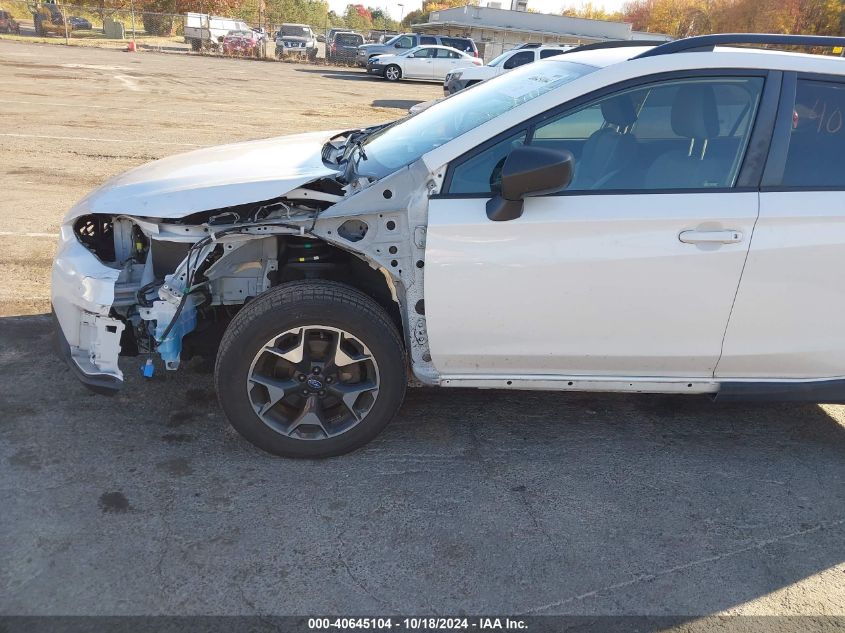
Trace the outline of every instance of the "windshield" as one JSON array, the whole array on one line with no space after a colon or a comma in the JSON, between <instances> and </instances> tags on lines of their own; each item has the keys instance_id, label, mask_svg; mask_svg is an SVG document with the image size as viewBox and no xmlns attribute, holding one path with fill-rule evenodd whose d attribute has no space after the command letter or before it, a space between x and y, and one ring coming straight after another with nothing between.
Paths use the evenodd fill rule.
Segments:
<instances>
[{"instance_id":1,"label":"windshield","mask_svg":"<svg viewBox=\"0 0 845 633\"><path fill-rule=\"evenodd\" d=\"M502 63L503 59L504 60L511 55L511 51L508 51L501 54L488 63L487 65L492 67L497 66Z\"/></svg>"},{"instance_id":2,"label":"windshield","mask_svg":"<svg viewBox=\"0 0 845 633\"><path fill-rule=\"evenodd\" d=\"M458 93L412 116L404 118L374 133L363 142L365 151L360 155L356 173L381 178L416 160L426 153L500 115L547 92L596 70L595 67L572 62L550 60L527 65Z\"/></svg>"},{"instance_id":3,"label":"windshield","mask_svg":"<svg viewBox=\"0 0 845 633\"><path fill-rule=\"evenodd\" d=\"M304 37L308 35L308 30L306 27L298 26L281 26L281 32L282 36L299 37Z\"/></svg>"}]
</instances>

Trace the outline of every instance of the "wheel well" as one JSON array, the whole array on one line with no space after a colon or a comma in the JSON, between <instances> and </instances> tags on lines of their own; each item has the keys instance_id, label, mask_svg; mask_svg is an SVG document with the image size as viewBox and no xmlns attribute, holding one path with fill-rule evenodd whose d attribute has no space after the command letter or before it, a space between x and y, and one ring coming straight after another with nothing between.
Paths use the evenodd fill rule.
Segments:
<instances>
[{"instance_id":1,"label":"wheel well","mask_svg":"<svg viewBox=\"0 0 845 633\"><path fill-rule=\"evenodd\" d=\"M348 285L364 293L382 307L396 326L401 338L405 341L403 322L399 305L393 299L393 294L383 273L371 267L366 261L351 253L319 239L296 236L283 236L263 239L276 240L277 269L266 275L272 287L297 280L331 280ZM250 297L241 305L218 305L200 309L201 323L195 330L186 336L183 342L183 358L189 358L194 354L213 358L216 354L219 343L228 324L238 311L256 297ZM235 250L232 255L236 257L239 251Z\"/></svg>"},{"instance_id":2,"label":"wheel well","mask_svg":"<svg viewBox=\"0 0 845 633\"><path fill-rule=\"evenodd\" d=\"M290 281L305 279L326 279L340 282L360 290L384 308L399 330L403 331L402 319L399 305L394 301L392 292L384 275L380 270L374 269L365 261L356 255L318 239L303 238L296 236L289 236L279 239L278 270L272 274L271 279L274 286Z\"/></svg>"}]
</instances>

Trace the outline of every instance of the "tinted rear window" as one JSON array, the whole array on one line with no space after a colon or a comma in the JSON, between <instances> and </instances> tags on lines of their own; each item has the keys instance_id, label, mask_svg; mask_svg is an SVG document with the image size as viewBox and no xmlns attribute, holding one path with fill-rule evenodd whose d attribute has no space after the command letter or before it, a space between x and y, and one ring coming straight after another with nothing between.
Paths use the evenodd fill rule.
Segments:
<instances>
[{"instance_id":1,"label":"tinted rear window","mask_svg":"<svg viewBox=\"0 0 845 633\"><path fill-rule=\"evenodd\" d=\"M793 115L793 121L782 184L791 187L845 187L845 170L842 166L842 160L845 155L845 127L843 120L845 109L845 84L817 81L799 80Z\"/></svg>"},{"instance_id":2,"label":"tinted rear window","mask_svg":"<svg viewBox=\"0 0 845 633\"><path fill-rule=\"evenodd\" d=\"M335 42L342 45L359 45L363 43L363 37L359 35L355 34L348 34L342 33L337 35L334 39Z\"/></svg>"},{"instance_id":3,"label":"tinted rear window","mask_svg":"<svg viewBox=\"0 0 845 633\"><path fill-rule=\"evenodd\" d=\"M461 51L470 51L474 50L472 45L472 41L468 39L459 38L455 38L441 37L441 41L443 45L455 48Z\"/></svg>"}]
</instances>

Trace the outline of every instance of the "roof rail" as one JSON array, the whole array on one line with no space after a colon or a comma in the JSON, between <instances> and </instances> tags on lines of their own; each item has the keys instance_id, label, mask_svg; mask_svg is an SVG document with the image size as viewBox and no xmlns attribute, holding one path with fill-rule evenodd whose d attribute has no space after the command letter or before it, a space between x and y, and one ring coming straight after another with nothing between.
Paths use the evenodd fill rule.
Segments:
<instances>
[{"instance_id":1,"label":"roof rail","mask_svg":"<svg viewBox=\"0 0 845 633\"><path fill-rule=\"evenodd\" d=\"M637 55L634 59L683 52L704 52L711 51L717 46L743 45L754 44L765 44L787 46L801 46L822 47L845 46L845 37L751 33L728 33L707 35L685 38L668 42Z\"/></svg>"},{"instance_id":2,"label":"roof rail","mask_svg":"<svg viewBox=\"0 0 845 633\"><path fill-rule=\"evenodd\" d=\"M659 46L667 42L664 40L611 40L576 46L566 52L568 53L602 49L626 47L647 46Z\"/></svg>"}]
</instances>

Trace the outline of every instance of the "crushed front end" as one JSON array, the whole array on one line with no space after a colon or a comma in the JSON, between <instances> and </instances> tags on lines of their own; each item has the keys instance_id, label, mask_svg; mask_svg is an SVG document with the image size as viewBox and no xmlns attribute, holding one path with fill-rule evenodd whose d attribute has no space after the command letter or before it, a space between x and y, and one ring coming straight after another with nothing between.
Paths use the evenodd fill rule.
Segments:
<instances>
[{"instance_id":1,"label":"crushed front end","mask_svg":"<svg viewBox=\"0 0 845 633\"><path fill-rule=\"evenodd\" d=\"M321 243L307 234L325 201L315 200L304 205L292 205L279 199L189 215L177 220L91 214L79 216L62 226L60 243L52 272L52 299L60 351L81 382L101 393L119 389L124 379L118 364L118 355L141 356L140 369L148 378L154 371L156 357L168 371L179 368L187 337L201 331L197 343L217 340L239 306L283 280L279 279L279 261L298 260L309 262L319 260ZM314 191L315 198L340 198L336 194ZM295 274L290 266L284 274Z\"/></svg>"}]
</instances>

